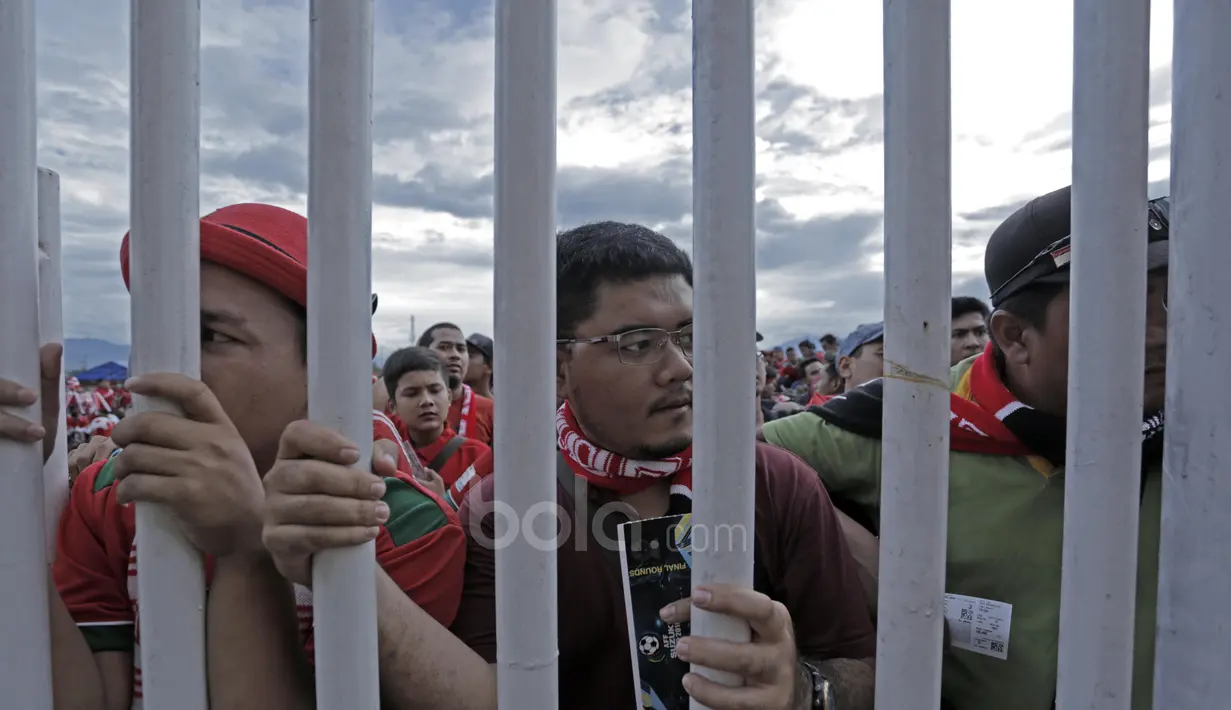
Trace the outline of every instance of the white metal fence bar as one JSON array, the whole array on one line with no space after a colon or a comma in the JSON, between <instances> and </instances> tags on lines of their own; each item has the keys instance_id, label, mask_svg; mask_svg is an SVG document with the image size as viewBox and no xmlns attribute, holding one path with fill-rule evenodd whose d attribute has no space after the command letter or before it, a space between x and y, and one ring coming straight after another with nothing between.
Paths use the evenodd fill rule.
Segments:
<instances>
[{"instance_id":1,"label":"white metal fence bar","mask_svg":"<svg viewBox=\"0 0 1231 710\"><path fill-rule=\"evenodd\" d=\"M1231 619L1226 610L1231 596L1231 567L1227 563L1227 550L1231 548L1231 401L1231 369L1226 365L1231 348L1231 304L1226 291L1226 266L1231 263L1231 130L1231 43L1226 32L1231 25L1231 0L1176 0L1174 18L1172 141L1172 179L1167 418L1154 707L1160 710L1200 710L1225 706L1231 693Z\"/></svg>"},{"instance_id":2,"label":"white metal fence bar","mask_svg":"<svg viewBox=\"0 0 1231 710\"><path fill-rule=\"evenodd\" d=\"M1146 302L1146 187L1148 94L1149 0L1076 0L1074 22L1072 193L1072 240L1067 437L1063 550L1056 710L1123 710L1131 704L1139 513Z\"/></svg>"},{"instance_id":3,"label":"white metal fence bar","mask_svg":"<svg viewBox=\"0 0 1231 710\"><path fill-rule=\"evenodd\" d=\"M35 21L33 0L0 0L0 334L0 376L38 391L40 382L37 352L39 342L37 224L36 108L35 97ZM0 539L6 540L0 555L0 638L8 640L0 651L0 697L33 710L51 710L51 661L48 604L48 577L45 543L42 445L0 439L0 469L6 477L5 495L0 499ZM11 413L31 421L40 421L38 402Z\"/></svg>"},{"instance_id":4,"label":"white metal fence bar","mask_svg":"<svg viewBox=\"0 0 1231 710\"><path fill-rule=\"evenodd\" d=\"M876 693L878 710L915 710L939 703L948 503L950 303L951 281L950 0L917 0L913 2L884 1L885 243L885 363L877 670Z\"/></svg>"},{"instance_id":5,"label":"white metal fence bar","mask_svg":"<svg viewBox=\"0 0 1231 710\"><path fill-rule=\"evenodd\" d=\"M552 413L555 407L556 255L555 225L557 4L555 0L496 0L495 13L495 338L500 344L498 359L502 395L496 399L496 460L495 497L506 512L496 515L496 583L499 701L502 708L539 708L553 710L558 706L557 572L555 547L556 529L555 425ZM578 511L578 526L584 526L584 511Z\"/></svg>"},{"instance_id":6,"label":"white metal fence bar","mask_svg":"<svg viewBox=\"0 0 1231 710\"><path fill-rule=\"evenodd\" d=\"M694 304L694 469L704 473L694 478L693 529L707 533L709 544L695 548L693 555L693 586L721 581L751 588L753 580L755 476L754 442L756 423L755 363L749 352L755 340L755 174L754 12L752 0L693 0L693 202ZM696 609L691 620L693 635L747 642L752 631L742 619ZM725 685L740 684L740 678L697 666L694 671ZM732 531L728 541L717 539L722 527ZM690 707L699 710L704 707L694 699Z\"/></svg>"},{"instance_id":7,"label":"white metal fence bar","mask_svg":"<svg viewBox=\"0 0 1231 710\"><path fill-rule=\"evenodd\" d=\"M309 219L308 336L309 418L343 433L362 452L357 467L368 468L371 454L371 290L373 29L372 0L312 0L310 11ZM313 572L317 707L323 710L379 710L375 542L359 546L320 553L313 559Z\"/></svg>"},{"instance_id":8,"label":"white metal fence bar","mask_svg":"<svg viewBox=\"0 0 1231 710\"><path fill-rule=\"evenodd\" d=\"M58 174L50 170L38 168L39 327L41 344L63 343L62 264L60 198L60 179ZM61 376L58 381L56 430L47 434L55 437L52 452L44 466L43 482L47 559L49 566L54 559L58 521L67 499L69 490L63 366L64 359L61 355Z\"/></svg>"},{"instance_id":9,"label":"white metal fence bar","mask_svg":"<svg viewBox=\"0 0 1231 710\"><path fill-rule=\"evenodd\" d=\"M133 374L174 371L194 378L200 375L199 312L199 60L200 26L199 1L133 0L131 7L131 200L130 275L132 344L131 367ZM135 549L138 559L139 637L142 691L145 706L154 709L207 710L204 570L199 552L183 536L171 512L159 505L137 504ZM175 411L169 403L135 395L136 411Z\"/></svg>"}]
</instances>

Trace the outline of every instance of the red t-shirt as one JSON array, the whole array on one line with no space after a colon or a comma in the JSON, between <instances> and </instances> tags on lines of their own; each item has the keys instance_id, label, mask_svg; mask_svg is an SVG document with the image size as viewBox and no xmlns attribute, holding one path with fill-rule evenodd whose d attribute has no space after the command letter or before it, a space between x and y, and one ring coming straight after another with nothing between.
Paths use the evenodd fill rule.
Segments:
<instances>
[{"instance_id":1,"label":"red t-shirt","mask_svg":"<svg viewBox=\"0 0 1231 710\"><path fill-rule=\"evenodd\" d=\"M814 393L806 405L807 407L816 406L820 406L830 400L834 396L828 395L823 395L819 393Z\"/></svg>"},{"instance_id":2,"label":"red t-shirt","mask_svg":"<svg viewBox=\"0 0 1231 710\"><path fill-rule=\"evenodd\" d=\"M490 447L493 446L494 418L494 401L476 393L467 385L463 385L462 394L451 403L446 420L449 428L468 438L480 441ZM463 411L468 403L470 408L463 418Z\"/></svg>"},{"instance_id":3,"label":"red t-shirt","mask_svg":"<svg viewBox=\"0 0 1231 710\"><path fill-rule=\"evenodd\" d=\"M134 507L116 502L112 458L87 467L75 484L59 523L56 560L53 566L54 581L67 608L93 652L123 651L133 653L135 707L140 707L141 687L138 616L137 558ZM416 603L442 624L451 624L459 607L466 541L455 513L411 476L400 471L398 476L385 479L388 489L383 499L391 511L376 540L376 561L396 584ZM312 652L312 590L295 585L302 641L307 654ZM207 585L212 572L212 558L205 558Z\"/></svg>"},{"instance_id":4,"label":"red t-shirt","mask_svg":"<svg viewBox=\"0 0 1231 710\"><path fill-rule=\"evenodd\" d=\"M755 555L765 575L763 593L784 604L792 617L797 647L802 657L818 660L837 658L866 659L875 656L876 638L863 587L833 507L815 472L792 453L760 442L755 450ZM585 531L587 526L575 524L573 502L557 484L558 503L570 519L568 536L558 548L558 598L569 601L558 606L559 707L592 710L624 710L636 704L623 592L618 573L610 567L591 532L584 546L573 538L578 530ZM451 630L489 663L497 661L494 530L494 476L487 476L463 502L460 517L468 538L465 583L462 602Z\"/></svg>"},{"instance_id":5,"label":"red t-shirt","mask_svg":"<svg viewBox=\"0 0 1231 710\"><path fill-rule=\"evenodd\" d=\"M447 489L451 489L459 479L479 458L490 454L491 450L488 445L475 439L463 438L462 442L444 463L435 471L441 476ZM433 462L451 440L460 436L446 425L445 430L437 440L428 446L414 448L425 468L431 468Z\"/></svg>"}]
</instances>

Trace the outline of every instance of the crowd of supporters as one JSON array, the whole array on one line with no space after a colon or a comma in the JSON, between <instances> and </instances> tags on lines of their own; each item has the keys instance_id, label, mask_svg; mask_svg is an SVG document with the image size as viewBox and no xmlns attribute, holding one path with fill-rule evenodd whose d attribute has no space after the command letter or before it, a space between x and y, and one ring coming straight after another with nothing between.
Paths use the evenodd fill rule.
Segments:
<instances>
[{"instance_id":1,"label":"crowd of supporters","mask_svg":"<svg viewBox=\"0 0 1231 710\"><path fill-rule=\"evenodd\" d=\"M494 504L494 342L450 323L433 324L414 345L394 352L373 376L373 456L370 470L358 469L355 443L307 419L306 306L307 222L302 216L271 205L243 204L223 208L201 219L201 378L149 372L124 383L129 392L175 403L185 416L138 411L75 452L69 467L79 470L58 527L50 602L56 710L141 709L142 687L134 501L164 504L206 561L209 691L214 708L293 709L313 707L311 558L322 550L376 541L381 696L388 709L495 709L497 660ZM984 267L992 304L969 298L953 299L949 550L946 577L943 707L955 710L1049 710L1054 705L1063 517L1069 290L1070 191L1066 188L1032 200L990 234ZM884 323L756 353L759 421L751 490L755 497L754 586L708 584L660 612L664 621L687 621L694 607L742 618L753 631L744 644L686 635L674 648L678 658L739 677L733 688L690 673L682 683L687 694L715 710L870 710L873 705ZM693 273L689 256L669 239L642 225L603 221L559 234L556 371L559 510L570 522L558 543L560 701L563 708L602 710L637 706L621 583L608 558L590 508L622 503L615 521L691 512L693 479L692 428ZM1146 371L1124 386L1144 386L1142 499L1134 710L1146 710L1151 698L1165 363L1168 209L1165 198L1143 207L1150 257ZM0 436L50 447L57 417L59 345L43 349L44 420L30 423L0 410ZM33 390L0 379L0 405L18 407L35 402ZM128 282L128 237L118 266ZM575 483L587 484L587 497L566 495Z\"/></svg>"}]
</instances>

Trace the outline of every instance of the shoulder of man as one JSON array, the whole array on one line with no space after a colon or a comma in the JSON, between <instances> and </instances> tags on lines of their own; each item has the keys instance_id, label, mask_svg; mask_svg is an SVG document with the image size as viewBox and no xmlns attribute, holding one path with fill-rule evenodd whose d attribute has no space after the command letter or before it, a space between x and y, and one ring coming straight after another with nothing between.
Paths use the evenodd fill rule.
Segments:
<instances>
[{"instance_id":1,"label":"shoulder of man","mask_svg":"<svg viewBox=\"0 0 1231 710\"><path fill-rule=\"evenodd\" d=\"M396 477L385 477L386 492L382 499L389 508L389 518L382 527L387 532L394 547L400 547L432 535L445 528L460 526L456 512L442 499L433 493L410 474L400 471Z\"/></svg>"},{"instance_id":2,"label":"shoulder of man","mask_svg":"<svg viewBox=\"0 0 1231 710\"><path fill-rule=\"evenodd\" d=\"M824 419L813 411L806 411L766 423L762 429L764 441L794 454L816 473L830 494L837 496L851 496L859 500L862 505L873 505L879 498L879 483L881 471L881 440L848 430Z\"/></svg>"},{"instance_id":3,"label":"shoulder of man","mask_svg":"<svg viewBox=\"0 0 1231 710\"><path fill-rule=\"evenodd\" d=\"M94 508L99 512L113 508L122 508L114 498L117 481L115 474L115 458L123 449L115 449L106 459L94 462L82 471L74 481L69 504L80 509L84 505Z\"/></svg>"},{"instance_id":4,"label":"shoulder of man","mask_svg":"<svg viewBox=\"0 0 1231 710\"><path fill-rule=\"evenodd\" d=\"M455 513L444 501L411 476L399 472L398 476L385 478L387 489L382 500L389 506L390 514L376 541L376 561L393 582L410 598L439 623L446 626L454 621L460 599L464 573L466 540Z\"/></svg>"},{"instance_id":5,"label":"shoulder of man","mask_svg":"<svg viewBox=\"0 0 1231 710\"><path fill-rule=\"evenodd\" d=\"M975 360L980 355L976 355L959 362L950 368L950 391L952 392L957 390L960 381L963 376L972 366Z\"/></svg>"},{"instance_id":6,"label":"shoulder of man","mask_svg":"<svg viewBox=\"0 0 1231 710\"><path fill-rule=\"evenodd\" d=\"M829 446L834 441L850 442L850 445L858 447L863 446L879 448L880 442L878 438L874 438L831 423L816 413L817 406L807 410L778 418L766 423L762 428L760 438L765 442L792 452L803 459L815 468L816 464L811 455L813 448Z\"/></svg>"},{"instance_id":7,"label":"shoulder of man","mask_svg":"<svg viewBox=\"0 0 1231 710\"><path fill-rule=\"evenodd\" d=\"M92 651L132 651L134 640L134 618L132 605L128 595L135 523L132 507L119 504L115 497L114 457L88 466L74 482L67 505L60 518L56 533L56 556L52 568L54 582L70 615L79 627Z\"/></svg>"}]
</instances>

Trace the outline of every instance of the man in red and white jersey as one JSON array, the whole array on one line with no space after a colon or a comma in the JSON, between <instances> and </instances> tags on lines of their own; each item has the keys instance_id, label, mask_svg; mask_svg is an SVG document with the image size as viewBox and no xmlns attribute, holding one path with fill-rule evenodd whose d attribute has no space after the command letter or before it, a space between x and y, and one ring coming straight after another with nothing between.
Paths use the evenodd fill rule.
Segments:
<instances>
[{"instance_id":1,"label":"man in red and white jersey","mask_svg":"<svg viewBox=\"0 0 1231 710\"><path fill-rule=\"evenodd\" d=\"M223 208L201 219L201 381L167 373L142 374L126 383L133 393L174 402L184 417L146 411L125 417L111 434L119 451L85 469L76 481L59 524L53 573L58 594L51 600L56 708L142 708L138 579L142 555L135 545L134 501L165 504L206 562L210 707L296 709L313 705L311 575L276 567L265 546L262 514L274 506L261 482L292 461L302 480L312 480L318 458L342 463L339 469L361 475L368 539L374 540L383 593L400 595L441 626L452 622L459 602L465 541L454 511L414 479L397 434L383 417L373 416L373 473L352 468L358 457L354 445L334 432L307 424L306 303L307 222L302 216L269 205L245 204ZM31 440L51 430L47 425L20 427L0 413L0 436ZM30 393L0 380L0 405L31 401ZM128 282L128 237L121 246L121 269ZM58 359L48 347L43 354L45 370L54 371Z\"/></svg>"},{"instance_id":2,"label":"man in red and white jersey","mask_svg":"<svg viewBox=\"0 0 1231 710\"><path fill-rule=\"evenodd\" d=\"M103 380L99 382L94 391L97 396L101 398L106 407L107 412L113 412L116 408L116 399L117 393L110 380Z\"/></svg>"},{"instance_id":3,"label":"man in red and white jersey","mask_svg":"<svg viewBox=\"0 0 1231 710\"><path fill-rule=\"evenodd\" d=\"M480 441L490 447L494 445L494 401L476 392L465 381L469 364L469 353L467 341L459 327L452 323L442 322L431 325L420 337L416 345L435 351L443 364L451 390L451 402L447 420L449 426L461 436Z\"/></svg>"}]
</instances>

